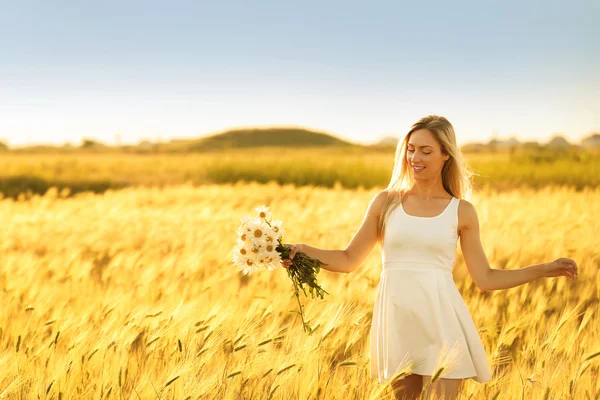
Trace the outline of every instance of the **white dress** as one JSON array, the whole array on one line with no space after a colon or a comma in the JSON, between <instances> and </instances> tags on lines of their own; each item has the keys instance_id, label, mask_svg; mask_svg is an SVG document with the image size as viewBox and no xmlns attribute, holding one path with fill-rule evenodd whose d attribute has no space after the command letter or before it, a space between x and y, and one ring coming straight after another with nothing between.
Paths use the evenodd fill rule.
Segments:
<instances>
[{"instance_id":1,"label":"white dress","mask_svg":"<svg viewBox=\"0 0 600 400\"><path fill-rule=\"evenodd\" d=\"M442 213L434 217L420 217L407 214L400 203L390 214L386 222L382 252L382 271L375 301L370 332L370 376L382 383L389 381L396 372L409 364L414 374L433 376L440 366L444 366L439 378L471 378L479 382L491 381L491 375L485 350L476 327L463 299L454 282L452 272L458 238L457 232L459 199L453 196Z\"/></svg>"}]
</instances>

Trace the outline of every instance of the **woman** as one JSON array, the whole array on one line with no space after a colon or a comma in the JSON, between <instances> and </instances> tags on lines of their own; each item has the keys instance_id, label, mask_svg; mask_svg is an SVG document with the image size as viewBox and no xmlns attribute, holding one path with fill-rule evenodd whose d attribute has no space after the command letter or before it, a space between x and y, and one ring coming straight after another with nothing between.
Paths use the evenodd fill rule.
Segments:
<instances>
[{"instance_id":1,"label":"woman","mask_svg":"<svg viewBox=\"0 0 600 400\"><path fill-rule=\"evenodd\" d=\"M473 205L463 198L470 195L472 174L464 165L453 127L446 118L432 115L418 120L398 145L392 178L387 188L375 195L370 203L362 224L345 250L323 250L304 244L296 244L283 264L286 269L297 252L302 252L327 264L323 268L330 271L348 273L359 267L378 241L382 247L382 272L375 302L370 334L371 363L370 367L371 377L382 383L390 381L396 398L418 398L424 386L432 394L449 399L455 399L462 381L470 378L482 383L492 379L485 351L474 323L452 277L456 246L459 238L466 266L476 286L482 291L512 288L542 277L566 276L574 280L577 275L577 264L567 257L514 270L491 269L481 244L477 212ZM431 377L438 371L443 354L449 354L439 378L431 384ZM408 361L412 374L398 376Z\"/></svg>"}]
</instances>

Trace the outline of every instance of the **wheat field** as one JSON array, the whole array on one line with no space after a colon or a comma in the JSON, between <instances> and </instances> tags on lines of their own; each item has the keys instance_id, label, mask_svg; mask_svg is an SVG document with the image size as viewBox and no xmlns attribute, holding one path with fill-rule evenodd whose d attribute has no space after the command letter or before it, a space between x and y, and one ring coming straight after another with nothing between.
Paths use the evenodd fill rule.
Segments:
<instances>
[{"instance_id":1,"label":"wheat field","mask_svg":"<svg viewBox=\"0 0 600 400\"><path fill-rule=\"evenodd\" d=\"M199 153L181 153L133 154L115 151L109 152L35 153L5 153L0 155L0 192L11 198L27 197L27 193L44 194L50 187L69 188L72 194L87 191L102 192L106 190L140 185L149 186L164 186L178 184L231 184L241 181L249 182L290 184L333 188L337 184L350 189L381 187L389 183L394 164L394 149L385 150L351 149L333 147L315 148L290 147L240 149ZM539 189L549 185L566 185L579 189L600 187L600 151L588 151L576 150L567 152L543 150L520 150L513 152L484 152L467 154L468 166L474 171L473 182L476 188L486 187L498 190L509 190L520 187Z\"/></svg>"},{"instance_id":2,"label":"wheat field","mask_svg":"<svg viewBox=\"0 0 600 400\"><path fill-rule=\"evenodd\" d=\"M284 243L303 243L326 249L343 249L359 227L370 200L378 190L303 187L239 183L219 185L156 187L133 187L101 194L82 193L72 196L54 189L27 199L0 199L0 303L0 399L393 399L390 387L369 378L369 325L381 268L378 246L355 272L345 275L322 270L318 281L330 293L324 300L301 297L314 334L304 334L298 314L289 311L298 306L286 270L262 271L245 277L230 262L240 216L252 214L255 207L268 204L275 217L284 221ZM458 246L454 277L482 338L492 369L493 381L481 384L467 379L460 399L600 399L600 254L598 247L600 188L577 190L556 186L537 190L523 189L499 192L483 188L470 199L478 210L483 245L492 267L512 269L565 257L573 258L579 265L579 278L544 278L512 289L482 293L472 284Z\"/></svg>"}]
</instances>

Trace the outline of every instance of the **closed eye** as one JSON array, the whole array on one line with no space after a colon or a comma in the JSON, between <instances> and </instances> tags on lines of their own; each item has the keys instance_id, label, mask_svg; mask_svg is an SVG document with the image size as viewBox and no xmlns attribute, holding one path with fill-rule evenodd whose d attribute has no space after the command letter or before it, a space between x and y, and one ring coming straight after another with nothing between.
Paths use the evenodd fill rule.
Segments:
<instances>
[{"instance_id":1,"label":"closed eye","mask_svg":"<svg viewBox=\"0 0 600 400\"><path fill-rule=\"evenodd\" d=\"M409 152L413 152L415 150L411 149L406 150ZM431 154L431 152L423 152L423 154Z\"/></svg>"}]
</instances>

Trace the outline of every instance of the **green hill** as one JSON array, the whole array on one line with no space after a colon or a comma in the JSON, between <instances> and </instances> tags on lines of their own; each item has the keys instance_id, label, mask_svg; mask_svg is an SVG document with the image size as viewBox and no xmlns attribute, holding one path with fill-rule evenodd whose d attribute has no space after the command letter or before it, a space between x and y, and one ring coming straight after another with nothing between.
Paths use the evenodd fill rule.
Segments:
<instances>
[{"instance_id":1,"label":"green hill","mask_svg":"<svg viewBox=\"0 0 600 400\"><path fill-rule=\"evenodd\" d=\"M297 148L318 147L334 146L339 147L352 147L357 145L337 138L328 134L297 128L258 128L254 129L236 129L190 141L183 146L189 151L200 151L231 148L274 147L293 147Z\"/></svg>"}]
</instances>

